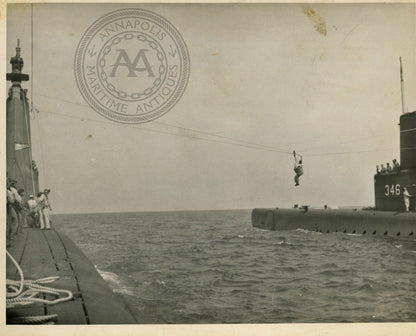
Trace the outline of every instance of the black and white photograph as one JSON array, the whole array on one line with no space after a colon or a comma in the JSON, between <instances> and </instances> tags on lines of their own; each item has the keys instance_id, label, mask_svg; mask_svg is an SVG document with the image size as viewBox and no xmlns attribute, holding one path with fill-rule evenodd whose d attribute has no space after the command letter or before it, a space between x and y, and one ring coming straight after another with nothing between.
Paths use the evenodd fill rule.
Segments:
<instances>
[{"instance_id":1,"label":"black and white photograph","mask_svg":"<svg viewBox=\"0 0 416 336\"><path fill-rule=\"evenodd\" d=\"M14 335L30 325L65 325L152 326L155 335L164 335L181 325L189 335L291 334L296 326L305 327L298 334L337 335L342 328L364 336L366 326L384 330L383 335L415 335L416 329L416 7L415 1L399 3L6 3L0 11L4 36L3 73L2 153L6 207L3 212L6 280L5 334ZM216 328L214 333L197 329L200 325Z\"/></svg>"}]
</instances>

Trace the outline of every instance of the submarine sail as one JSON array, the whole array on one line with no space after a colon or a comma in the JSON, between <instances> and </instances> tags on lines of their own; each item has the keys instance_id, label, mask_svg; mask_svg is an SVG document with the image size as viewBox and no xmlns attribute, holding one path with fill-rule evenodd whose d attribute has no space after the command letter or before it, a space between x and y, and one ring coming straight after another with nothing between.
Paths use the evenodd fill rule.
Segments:
<instances>
[{"instance_id":1,"label":"submarine sail","mask_svg":"<svg viewBox=\"0 0 416 336\"><path fill-rule=\"evenodd\" d=\"M375 206L376 210L391 211L404 211L403 196L403 187L406 187L411 196L416 194L416 111L402 114L400 117L400 160L401 162L400 169L396 169L389 172L384 172L378 173L374 176L375 194ZM415 197L411 197L410 210L415 210Z\"/></svg>"}]
</instances>

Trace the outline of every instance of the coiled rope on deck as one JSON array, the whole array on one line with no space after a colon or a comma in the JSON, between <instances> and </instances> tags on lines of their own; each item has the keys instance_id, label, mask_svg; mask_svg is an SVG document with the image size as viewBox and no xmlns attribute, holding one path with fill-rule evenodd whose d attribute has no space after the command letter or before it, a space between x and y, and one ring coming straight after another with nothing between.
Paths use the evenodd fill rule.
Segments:
<instances>
[{"instance_id":1,"label":"coiled rope on deck","mask_svg":"<svg viewBox=\"0 0 416 336\"><path fill-rule=\"evenodd\" d=\"M7 319L7 323L10 324L53 324L57 321L58 315L56 314L50 314L52 315L34 316L16 317L9 319Z\"/></svg>"},{"instance_id":2,"label":"coiled rope on deck","mask_svg":"<svg viewBox=\"0 0 416 336\"><path fill-rule=\"evenodd\" d=\"M68 290L53 288L41 285L43 284L52 283L60 278L57 276L47 277L34 280L25 280L23 272L19 265L10 253L6 250L7 255L15 265L20 275L20 280L18 281L6 279L6 286L7 290L6 295L6 309L21 306L29 305L38 302L50 305L52 305L70 300L73 298L72 292ZM38 297L45 294L49 294L59 297L53 300L49 300ZM66 296L60 297L62 293L67 295Z\"/></svg>"}]
</instances>

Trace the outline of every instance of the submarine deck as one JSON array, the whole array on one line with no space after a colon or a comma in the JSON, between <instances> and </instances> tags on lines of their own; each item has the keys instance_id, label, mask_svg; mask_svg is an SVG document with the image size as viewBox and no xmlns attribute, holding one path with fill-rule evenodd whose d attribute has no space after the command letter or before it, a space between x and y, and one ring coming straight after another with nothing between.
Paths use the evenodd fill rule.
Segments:
<instances>
[{"instance_id":1,"label":"submarine deck","mask_svg":"<svg viewBox=\"0 0 416 336\"><path fill-rule=\"evenodd\" d=\"M271 230L286 230L303 229L325 233L338 232L357 234L384 235L395 236L413 236L416 232L416 212L398 212L370 210L346 209L317 209L311 208L307 210L301 208L291 209L269 208L255 208L252 212L252 225L259 228Z\"/></svg>"},{"instance_id":2,"label":"submarine deck","mask_svg":"<svg viewBox=\"0 0 416 336\"><path fill-rule=\"evenodd\" d=\"M121 297L114 293L96 270L94 266L75 244L63 234L55 229L43 230L32 228L24 228L23 233L14 237L13 245L7 250L19 264L24 274L24 278L32 280L52 276L59 276L58 280L45 286L69 290L73 293L73 299L65 302L61 302L54 305L46 305L39 302L29 306L7 309L6 324L14 324L13 320L28 316L42 316L54 314L58 314L56 324L76 325L91 324L132 324L136 322L128 307ZM20 280L19 273L11 260L7 257L6 273L7 279Z\"/></svg>"}]
</instances>

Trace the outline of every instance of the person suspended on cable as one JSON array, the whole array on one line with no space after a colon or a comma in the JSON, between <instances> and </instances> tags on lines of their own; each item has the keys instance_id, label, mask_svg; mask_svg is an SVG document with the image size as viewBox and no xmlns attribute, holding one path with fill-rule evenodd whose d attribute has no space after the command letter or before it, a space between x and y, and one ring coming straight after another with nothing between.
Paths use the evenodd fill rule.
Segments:
<instances>
[{"instance_id":1,"label":"person suspended on cable","mask_svg":"<svg viewBox=\"0 0 416 336\"><path fill-rule=\"evenodd\" d=\"M295 161L294 170L296 174L294 178L295 183L295 187L299 185L299 178L302 174L303 176L303 171L302 156L296 154L295 150L294 149L293 153ZM298 158L299 156L299 160Z\"/></svg>"}]
</instances>

